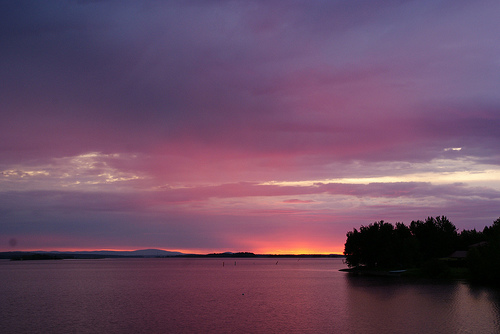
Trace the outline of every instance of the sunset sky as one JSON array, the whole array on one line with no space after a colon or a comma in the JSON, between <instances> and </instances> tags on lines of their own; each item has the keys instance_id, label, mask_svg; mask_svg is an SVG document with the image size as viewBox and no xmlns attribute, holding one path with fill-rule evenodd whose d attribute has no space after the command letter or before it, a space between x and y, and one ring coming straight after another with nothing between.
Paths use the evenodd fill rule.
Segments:
<instances>
[{"instance_id":1,"label":"sunset sky","mask_svg":"<svg viewBox=\"0 0 500 334\"><path fill-rule=\"evenodd\" d=\"M0 251L20 250L159 249L186 252L248 251L258 253L342 253L347 231L381 220L406 223L444 214L460 229L483 229L500 216L500 4L499 0L332 1L18 1L0 1Z\"/></svg>"}]
</instances>

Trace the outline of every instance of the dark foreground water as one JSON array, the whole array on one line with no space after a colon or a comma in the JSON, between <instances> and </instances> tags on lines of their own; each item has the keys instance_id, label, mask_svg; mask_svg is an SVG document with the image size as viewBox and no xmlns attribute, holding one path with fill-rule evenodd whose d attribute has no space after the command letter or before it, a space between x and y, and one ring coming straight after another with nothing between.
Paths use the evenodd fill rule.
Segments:
<instances>
[{"instance_id":1,"label":"dark foreground water","mask_svg":"<svg viewBox=\"0 0 500 334\"><path fill-rule=\"evenodd\" d=\"M473 288L462 282L446 283L427 281L408 281L396 278L380 278L352 277L337 270L344 267L340 259L235 259L217 259L131 259L0 262L0 333L500 333L500 292L485 288Z\"/></svg>"}]
</instances>

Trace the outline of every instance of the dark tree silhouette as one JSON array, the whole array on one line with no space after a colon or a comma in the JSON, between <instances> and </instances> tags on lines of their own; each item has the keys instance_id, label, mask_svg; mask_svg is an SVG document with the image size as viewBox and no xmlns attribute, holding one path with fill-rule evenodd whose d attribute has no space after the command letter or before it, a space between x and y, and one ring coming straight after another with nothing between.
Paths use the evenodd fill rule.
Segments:
<instances>
[{"instance_id":1,"label":"dark tree silhouette","mask_svg":"<svg viewBox=\"0 0 500 334\"><path fill-rule=\"evenodd\" d=\"M418 242L411 232L410 228L402 223L396 223L395 232L395 253L397 265L401 267L411 267L415 266L419 259L419 255Z\"/></svg>"},{"instance_id":2,"label":"dark tree silhouette","mask_svg":"<svg viewBox=\"0 0 500 334\"><path fill-rule=\"evenodd\" d=\"M458 242L457 249L465 251L468 250L471 245L473 245L486 241L484 234L481 232L476 231L476 229L472 229L474 230L465 230L461 231L458 238Z\"/></svg>"},{"instance_id":3,"label":"dark tree silhouette","mask_svg":"<svg viewBox=\"0 0 500 334\"><path fill-rule=\"evenodd\" d=\"M381 221L361 227L348 232L344 250L346 261L349 267L365 266L371 268L380 268L384 269L420 267L426 275L436 277L445 277L450 271L448 264L455 266L463 266L467 264L471 280L479 283L500 284L500 218L495 221L492 226L484 228L481 233L475 230L465 230L459 233L454 225L444 216L434 218L429 216L425 221L412 221L409 227L401 223L392 224ZM455 260L447 258L456 250L468 250L467 262L452 262Z\"/></svg>"},{"instance_id":4,"label":"dark tree silhouette","mask_svg":"<svg viewBox=\"0 0 500 334\"><path fill-rule=\"evenodd\" d=\"M473 282L500 285L500 218L498 218L491 227L485 227L483 231L485 242L470 248L468 252L467 259L468 266L470 273L470 277Z\"/></svg>"},{"instance_id":5,"label":"dark tree silhouette","mask_svg":"<svg viewBox=\"0 0 500 334\"><path fill-rule=\"evenodd\" d=\"M458 234L455 226L444 216L434 218L429 216L424 222L420 221L411 221L410 228L411 232L417 239L419 248L419 252L421 256L421 260L426 261L433 258L437 258L449 256L454 250L455 252L458 242Z\"/></svg>"},{"instance_id":6,"label":"dark tree silhouette","mask_svg":"<svg viewBox=\"0 0 500 334\"><path fill-rule=\"evenodd\" d=\"M375 267L386 268L404 266L412 264L417 256L417 245L408 227L401 223L397 223L395 228L392 224L381 221L365 226L361 226L360 230L355 229L347 234L347 239L345 245L344 255L346 255L346 262L350 267L362 265L370 267Z\"/></svg>"}]
</instances>

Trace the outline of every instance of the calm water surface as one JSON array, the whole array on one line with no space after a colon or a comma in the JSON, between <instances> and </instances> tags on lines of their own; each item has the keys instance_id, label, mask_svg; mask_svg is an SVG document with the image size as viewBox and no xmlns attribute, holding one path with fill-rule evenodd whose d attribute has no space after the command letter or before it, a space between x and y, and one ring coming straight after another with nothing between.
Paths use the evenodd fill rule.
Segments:
<instances>
[{"instance_id":1,"label":"calm water surface","mask_svg":"<svg viewBox=\"0 0 500 334\"><path fill-rule=\"evenodd\" d=\"M0 333L500 333L500 292L486 288L473 288L463 282L447 283L432 281L410 281L394 278L352 277L337 270L344 267L340 259L235 259L217 259L125 259L0 262Z\"/></svg>"}]
</instances>

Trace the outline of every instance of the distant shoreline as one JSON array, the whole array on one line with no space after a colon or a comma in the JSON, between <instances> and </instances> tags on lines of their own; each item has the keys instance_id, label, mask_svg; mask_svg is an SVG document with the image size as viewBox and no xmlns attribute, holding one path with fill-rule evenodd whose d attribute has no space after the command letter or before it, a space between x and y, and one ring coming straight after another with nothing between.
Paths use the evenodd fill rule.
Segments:
<instances>
[{"instance_id":1,"label":"distant shoreline","mask_svg":"<svg viewBox=\"0 0 500 334\"><path fill-rule=\"evenodd\" d=\"M22 251L0 252L0 259L8 259L14 261L45 260L78 259L93 259L116 258L300 258L345 258L345 255L335 254L256 254L248 252L240 252L234 253L230 252L205 254L186 254L170 252L159 250L141 250L137 251L103 251L61 252L55 251L51 252L41 251Z\"/></svg>"}]
</instances>

